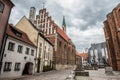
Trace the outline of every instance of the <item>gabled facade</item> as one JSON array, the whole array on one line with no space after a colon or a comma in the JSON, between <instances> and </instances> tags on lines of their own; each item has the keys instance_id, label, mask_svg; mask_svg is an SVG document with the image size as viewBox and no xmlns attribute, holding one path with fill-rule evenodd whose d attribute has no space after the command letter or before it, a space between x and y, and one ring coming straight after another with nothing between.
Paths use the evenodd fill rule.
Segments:
<instances>
[{"instance_id":1,"label":"gabled facade","mask_svg":"<svg viewBox=\"0 0 120 80\"><path fill-rule=\"evenodd\" d=\"M42 71L43 71L43 66L48 65L52 67L51 64L52 66L53 58L53 44L44 36L40 30L35 27L31 21L24 16L16 25L16 27L27 34L30 39L37 47L37 51L35 52L37 52L35 60L36 64L35 62L35 72L39 72L38 73Z\"/></svg>"},{"instance_id":2,"label":"gabled facade","mask_svg":"<svg viewBox=\"0 0 120 80\"><path fill-rule=\"evenodd\" d=\"M107 15L107 20L104 21L104 31L106 40L108 53L110 66L114 67L113 68L113 70L120 70L120 4L118 4L112 11L112 12Z\"/></svg>"},{"instance_id":3,"label":"gabled facade","mask_svg":"<svg viewBox=\"0 0 120 80\"><path fill-rule=\"evenodd\" d=\"M35 59L36 53L36 46L31 42L26 34L26 33L23 32L10 25L8 25L7 28L6 34L7 38L5 47L3 57L3 61L2 59L3 64L1 69L1 73L0 78L16 77L26 74L34 74Z\"/></svg>"},{"instance_id":4,"label":"gabled facade","mask_svg":"<svg viewBox=\"0 0 120 80\"><path fill-rule=\"evenodd\" d=\"M35 16L37 17L35 19L33 18L31 22L36 26L36 28L42 31L43 31L44 36L46 36L54 45L54 53L53 58L54 68L57 69L63 69L61 68L65 69L63 68L74 67L75 65L75 46L71 40L66 33L66 29L65 18L62 20L64 20L63 23L63 31L52 19L50 15L49 17L49 14L44 7L43 9L39 10L39 14ZM31 11L30 12L31 14Z\"/></svg>"}]
</instances>

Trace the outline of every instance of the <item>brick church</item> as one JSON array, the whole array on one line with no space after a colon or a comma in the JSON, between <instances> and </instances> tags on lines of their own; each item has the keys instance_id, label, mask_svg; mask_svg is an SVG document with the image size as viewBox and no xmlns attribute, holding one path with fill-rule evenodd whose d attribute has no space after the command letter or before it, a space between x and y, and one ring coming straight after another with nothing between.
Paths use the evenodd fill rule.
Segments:
<instances>
[{"instance_id":1,"label":"brick church","mask_svg":"<svg viewBox=\"0 0 120 80\"><path fill-rule=\"evenodd\" d=\"M49 13L45 10L47 9L44 8L40 10L39 9L39 14L37 15L35 15L36 10L35 7L31 7L30 9L29 18L32 23L40 30L41 30L46 37L54 44L54 50L53 59L54 69L61 69L70 68L74 68L75 64L75 57L76 49L74 44L70 38L66 33L66 28L65 17L63 17L62 30L54 21L54 19L53 21L50 15L49 17Z\"/></svg>"},{"instance_id":2,"label":"brick church","mask_svg":"<svg viewBox=\"0 0 120 80\"><path fill-rule=\"evenodd\" d=\"M110 66L112 66L113 70L120 70L120 4L119 4L111 11L113 12L110 12L107 16L107 20L104 21L104 30L106 41L108 52L108 54Z\"/></svg>"}]
</instances>

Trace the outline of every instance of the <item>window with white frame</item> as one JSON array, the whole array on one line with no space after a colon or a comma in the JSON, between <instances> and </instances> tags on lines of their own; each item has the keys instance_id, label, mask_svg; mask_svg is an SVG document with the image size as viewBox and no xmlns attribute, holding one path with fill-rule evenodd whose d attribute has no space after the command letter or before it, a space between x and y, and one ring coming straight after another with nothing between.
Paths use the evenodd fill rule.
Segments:
<instances>
[{"instance_id":1,"label":"window with white frame","mask_svg":"<svg viewBox=\"0 0 120 80\"><path fill-rule=\"evenodd\" d=\"M11 42L9 42L8 46L8 50L13 51L14 51L15 45L15 43Z\"/></svg>"},{"instance_id":2,"label":"window with white frame","mask_svg":"<svg viewBox=\"0 0 120 80\"><path fill-rule=\"evenodd\" d=\"M31 49L31 55L34 56L34 51L35 50Z\"/></svg>"},{"instance_id":3,"label":"window with white frame","mask_svg":"<svg viewBox=\"0 0 120 80\"><path fill-rule=\"evenodd\" d=\"M22 53L23 47L24 46L18 45L18 49L17 52Z\"/></svg>"},{"instance_id":4,"label":"window with white frame","mask_svg":"<svg viewBox=\"0 0 120 80\"><path fill-rule=\"evenodd\" d=\"M11 71L12 62L5 62L4 69L4 71Z\"/></svg>"},{"instance_id":5,"label":"window with white frame","mask_svg":"<svg viewBox=\"0 0 120 80\"><path fill-rule=\"evenodd\" d=\"M29 48L26 48L25 54L29 54Z\"/></svg>"},{"instance_id":6,"label":"window with white frame","mask_svg":"<svg viewBox=\"0 0 120 80\"><path fill-rule=\"evenodd\" d=\"M15 63L15 67L14 70L16 71L20 71L20 63Z\"/></svg>"}]
</instances>

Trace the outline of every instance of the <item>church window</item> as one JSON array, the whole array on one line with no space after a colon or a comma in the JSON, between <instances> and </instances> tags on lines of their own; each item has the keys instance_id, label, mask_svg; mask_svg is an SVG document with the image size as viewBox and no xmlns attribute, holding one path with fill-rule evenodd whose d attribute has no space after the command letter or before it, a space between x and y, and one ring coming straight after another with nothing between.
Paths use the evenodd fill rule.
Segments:
<instances>
[{"instance_id":1,"label":"church window","mask_svg":"<svg viewBox=\"0 0 120 80\"><path fill-rule=\"evenodd\" d=\"M51 34L51 28L49 28L49 34Z\"/></svg>"},{"instance_id":2,"label":"church window","mask_svg":"<svg viewBox=\"0 0 120 80\"><path fill-rule=\"evenodd\" d=\"M64 45L64 56L65 62L63 63L67 64L67 59L66 61L67 57L66 45Z\"/></svg>"},{"instance_id":3,"label":"church window","mask_svg":"<svg viewBox=\"0 0 120 80\"><path fill-rule=\"evenodd\" d=\"M41 15L41 18L43 18L43 15Z\"/></svg>"},{"instance_id":4,"label":"church window","mask_svg":"<svg viewBox=\"0 0 120 80\"><path fill-rule=\"evenodd\" d=\"M60 40L59 45L59 63L61 63L62 59L62 53L61 55L62 49L61 50L62 46L62 42Z\"/></svg>"},{"instance_id":5,"label":"church window","mask_svg":"<svg viewBox=\"0 0 120 80\"><path fill-rule=\"evenodd\" d=\"M118 13L119 17L120 19L120 9Z\"/></svg>"},{"instance_id":6,"label":"church window","mask_svg":"<svg viewBox=\"0 0 120 80\"><path fill-rule=\"evenodd\" d=\"M4 8L4 4L1 2L0 3L0 12L3 12Z\"/></svg>"}]
</instances>

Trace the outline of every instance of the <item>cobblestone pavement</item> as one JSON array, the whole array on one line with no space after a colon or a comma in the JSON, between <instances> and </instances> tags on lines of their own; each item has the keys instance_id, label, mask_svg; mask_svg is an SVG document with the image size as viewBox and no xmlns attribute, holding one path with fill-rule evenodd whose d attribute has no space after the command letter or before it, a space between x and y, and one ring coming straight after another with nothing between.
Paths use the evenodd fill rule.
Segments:
<instances>
[{"instance_id":1,"label":"cobblestone pavement","mask_svg":"<svg viewBox=\"0 0 120 80\"><path fill-rule=\"evenodd\" d=\"M77 80L120 80L120 72L117 72L113 71L113 74L108 74L110 75L106 74L105 75L105 70L104 69L101 69L97 70L89 70L89 75L91 76L87 77L80 77L82 76L77 77Z\"/></svg>"},{"instance_id":2,"label":"cobblestone pavement","mask_svg":"<svg viewBox=\"0 0 120 80\"><path fill-rule=\"evenodd\" d=\"M71 74L72 70L52 70L54 71L45 72L38 74L26 76L23 76L19 78L13 79L4 79L7 80L65 80L66 78L67 77ZM75 80L120 80L120 71L118 72L114 72L112 73L114 74L110 75L105 74L105 70L104 69L100 69L98 70L87 70L89 71L89 75L91 76L87 77L83 77L81 76L77 77L77 79Z\"/></svg>"},{"instance_id":3,"label":"cobblestone pavement","mask_svg":"<svg viewBox=\"0 0 120 80\"><path fill-rule=\"evenodd\" d=\"M14 79L17 80L65 80L66 77L69 76L69 75L72 70L57 70L59 71L55 70L53 71L45 72L38 74L33 75L31 76L27 76L22 78Z\"/></svg>"}]
</instances>

